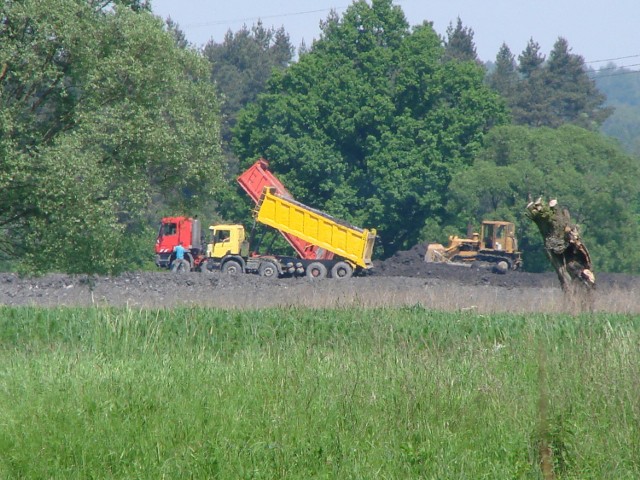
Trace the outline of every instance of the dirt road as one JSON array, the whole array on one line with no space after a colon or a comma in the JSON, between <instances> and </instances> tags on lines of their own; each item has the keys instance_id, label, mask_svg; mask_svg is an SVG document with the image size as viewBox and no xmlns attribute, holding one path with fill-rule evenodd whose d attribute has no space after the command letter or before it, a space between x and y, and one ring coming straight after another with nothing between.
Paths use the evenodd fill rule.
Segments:
<instances>
[{"instance_id":1,"label":"dirt road","mask_svg":"<svg viewBox=\"0 0 640 480\"><path fill-rule=\"evenodd\" d=\"M568 310L554 273L535 274L522 272L509 272L503 275L485 269L426 263L422 261L425 246L419 245L410 250L399 253L383 262L376 262L372 273L363 277L341 280L310 281L303 278L267 279L253 275L230 276L219 273L196 273L174 274L165 271L128 273L117 277L74 276L54 274L36 278L23 278L13 274L0 274L0 305L75 306L107 305L140 308L187 306L195 305L226 308L258 308L282 306L335 307L378 307L402 305L421 305L427 308L450 310L471 310L483 312L555 312ZM618 274L598 274L593 308L598 311L640 313L640 277Z\"/></svg>"}]
</instances>

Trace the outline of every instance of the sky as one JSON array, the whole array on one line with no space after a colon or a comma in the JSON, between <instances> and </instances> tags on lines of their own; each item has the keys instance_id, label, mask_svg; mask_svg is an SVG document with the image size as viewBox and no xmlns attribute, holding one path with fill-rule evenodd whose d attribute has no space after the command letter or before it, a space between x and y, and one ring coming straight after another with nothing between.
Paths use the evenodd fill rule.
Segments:
<instances>
[{"instance_id":1,"label":"sky","mask_svg":"<svg viewBox=\"0 0 640 480\"><path fill-rule=\"evenodd\" d=\"M548 55L559 35L566 38L573 53L583 56L588 65L596 69L604 66L611 60L617 65L640 70L640 0L394 0L394 4L401 7L410 25L417 25L426 20L432 22L435 30L443 36L448 26L460 17L464 26L472 29L479 59L493 62L502 43L506 43L516 56L523 51L531 38L539 44L544 55ZM319 23L334 9L340 14L351 4L351 0L273 0L269 1L249 0L151 0L153 12L164 19L169 17L178 24L191 43L199 47L211 40L221 43L227 30L235 32L245 24L249 27L261 19L265 27L284 28L289 35L292 45L297 48L304 39L308 47L320 33Z\"/></svg>"}]
</instances>

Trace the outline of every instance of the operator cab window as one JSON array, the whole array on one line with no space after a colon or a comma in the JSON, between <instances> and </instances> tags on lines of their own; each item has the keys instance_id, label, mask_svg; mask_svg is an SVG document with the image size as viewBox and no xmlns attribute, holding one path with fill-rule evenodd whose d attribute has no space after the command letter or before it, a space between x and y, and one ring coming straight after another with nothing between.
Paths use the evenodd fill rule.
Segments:
<instances>
[{"instance_id":1,"label":"operator cab window","mask_svg":"<svg viewBox=\"0 0 640 480\"><path fill-rule=\"evenodd\" d=\"M494 247L493 242L493 235L494 231L492 225L487 225L485 229L485 239L484 237L485 248L487 248L491 249Z\"/></svg>"},{"instance_id":2,"label":"operator cab window","mask_svg":"<svg viewBox=\"0 0 640 480\"><path fill-rule=\"evenodd\" d=\"M505 246L500 242L504 241L505 229L505 227L501 225L497 227L496 232L496 241L494 247L497 250L502 250Z\"/></svg>"}]
</instances>

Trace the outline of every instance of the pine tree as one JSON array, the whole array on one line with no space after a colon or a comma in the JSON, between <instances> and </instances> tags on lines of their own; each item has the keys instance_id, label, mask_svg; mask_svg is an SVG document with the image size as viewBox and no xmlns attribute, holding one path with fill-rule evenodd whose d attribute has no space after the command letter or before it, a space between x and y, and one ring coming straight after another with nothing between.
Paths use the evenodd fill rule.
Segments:
<instances>
[{"instance_id":1,"label":"pine tree","mask_svg":"<svg viewBox=\"0 0 640 480\"><path fill-rule=\"evenodd\" d=\"M178 47L183 49L188 47L189 43L183 30L181 30L179 24L175 22L169 17L165 20L166 26L166 30L174 35L176 43Z\"/></svg>"},{"instance_id":2,"label":"pine tree","mask_svg":"<svg viewBox=\"0 0 640 480\"><path fill-rule=\"evenodd\" d=\"M540 45L531 38L525 49L519 56L518 71L522 78L520 82L517 95L511 102L512 111L514 123L519 125L540 126L547 125L547 118L550 107L548 91L545 87L545 81L543 67L545 57L540 52Z\"/></svg>"},{"instance_id":3,"label":"pine tree","mask_svg":"<svg viewBox=\"0 0 640 480\"><path fill-rule=\"evenodd\" d=\"M451 22L446 31L447 37L445 41L445 52L444 57L446 61L456 59L462 61L474 61L480 63L476 51L474 40L474 31L468 27L464 27L459 16L455 28Z\"/></svg>"},{"instance_id":4,"label":"pine tree","mask_svg":"<svg viewBox=\"0 0 640 480\"><path fill-rule=\"evenodd\" d=\"M516 91L519 79L515 58L508 46L503 43L496 57L495 67L493 71L487 75L487 81L489 86L498 92L508 101L512 100Z\"/></svg>"},{"instance_id":5,"label":"pine tree","mask_svg":"<svg viewBox=\"0 0 640 480\"><path fill-rule=\"evenodd\" d=\"M530 39L524 51L518 56L518 70L525 80L535 74L541 67L544 62L545 58L540 52L540 45L532 39Z\"/></svg>"},{"instance_id":6,"label":"pine tree","mask_svg":"<svg viewBox=\"0 0 640 480\"><path fill-rule=\"evenodd\" d=\"M222 126L223 148L229 153L230 130L235 124L238 111L251 102L262 92L274 68L283 69L289 65L293 57L294 50L284 29L265 28L260 20L250 28L244 26L237 32L228 31L222 43L209 42L204 49L205 56L210 60L212 65L211 78L217 85L224 99L222 110L224 121Z\"/></svg>"},{"instance_id":7,"label":"pine tree","mask_svg":"<svg viewBox=\"0 0 640 480\"><path fill-rule=\"evenodd\" d=\"M549 126L556 127L565 123L572 123L592 130L599 128L613 110L603 107L606 97L597 88L594 80L587 75L583 56L571 53L567 40L561 37L555 43L545 70L546 85L549 90L549 94L552 109L550 113Z\"/></svg>"}]
</instances>

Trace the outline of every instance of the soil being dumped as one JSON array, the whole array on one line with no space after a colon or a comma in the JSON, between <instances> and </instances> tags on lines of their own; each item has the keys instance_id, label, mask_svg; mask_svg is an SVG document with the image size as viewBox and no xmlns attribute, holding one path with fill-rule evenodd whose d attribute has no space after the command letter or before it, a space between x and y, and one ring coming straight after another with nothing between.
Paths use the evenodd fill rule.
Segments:
<instances>
[{"instance_id":1,"label":"soil being dumped","mask_svg":"<svg viewBox=\"0 0 640 480\"><path fill-rule=\"evenodd\" d=\"M332 307L380 307L396 305L420 305L426 308L450 310L475 310L485 312L550 312L565 311L566 307L557 277L551 272L540 274L512 271L500 275L489 268L427 263L423 261L426 244L419 244L409 250L399 252L388 259L374 262L374 268L364 276L343 280L328 279L313 281L303 278L270 279L248 274L227 275L216 272L210 273L133 272L114 277L52 274L39 277L23 277L9 273L0 274L0 305L67 306L126 306L134 308L156 308L186 306L201 306L227 308L295 307L300 306L319 308ZM640 277L620 274L599 274L594 308L601 311L640 312Z\"/></svg>"}]
</instances>

